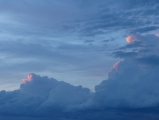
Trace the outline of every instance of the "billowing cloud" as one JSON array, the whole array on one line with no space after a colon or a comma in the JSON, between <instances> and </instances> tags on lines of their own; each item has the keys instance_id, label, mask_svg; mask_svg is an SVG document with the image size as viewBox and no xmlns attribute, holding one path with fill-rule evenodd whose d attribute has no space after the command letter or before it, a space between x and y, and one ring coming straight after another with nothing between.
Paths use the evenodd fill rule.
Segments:
<instances>
[{"instance_id":1,"label":"billowing cloud","mask_svg":"<svg viewBox=\"0 0 159 120\"><path fill-rule=\"evenodd\" d=\"M26 83L31 81L33 78L32 79L33 75L32 74L28 74L28 77L23 79L22 81L24 85L25 83L26 85Z\"/></svg>"},{"instance_id":2,"label":"billowing cloud","mask_svg":"<svg viewBox=\"0 0 159 120\"><path fill-rule=\"evenodd\" d=\"M144 120L145 116L151 119L158 119L158 117L155 113L159 106L159 78L158 74L159 70L157 66L158 66L158 53L154 52L158 49L158 43L159 38L155 35L134 35L138 41L133 42L119 49L115 54L122 59L114 64L111 71L108 75L108 79L103 81L95 87L95 92L90 93L90 90L81 86L74 86L64 82L55 80L56 79L45 77L47 76L42 77L38 75L32 73L28 75L28 77L22 80L22 83L19 89L12 91L4 91L4 90L0 92L0 115L15 116L27 116L42 117L62 119L77 119L81 120L85 119L89 120L106 119L129 119ZM129 51L125 54L124 51ZM127 54L130 53L131 55Z\"/></svg>"},{"instance_id":3,"label":"billowing cloud","mask_svg":"<svg viewBox=\"0 0 159 120\"><path fill-rule=\"evenodd\" d=\"M0 91L0 106L1 104L0 111L0 115L13 115L28 116L32 115L37 116L50 116L54 115L55 118L56 114L57 112L57 115L64 112L77 107L86 102L90 97L90 90L86 88L82 88L82 86L73 86L67 83L60 81L58 81L52 78L51 79L45 76L43 77L32 73L28 75L28 78L24 79L23 82L18 90L8 92L4 91Z\"/></svg>"},{"instance_id":4,"label":"billowing cloud","mask_svg":"<svg viewBox=\"0 0 159 120\"><path fill-rule=\"evenodd\" d=\"M143 35L145 36L139 35L132 35L134 36L129 36L126 38L127 42L132 44L130 48L129 44L127 47L123 48L123 51L119 51L115 53L118 56L123 59L123 60L114 64L114 68L112 70L109 74L108 80L103 81L101 84L96 86L95 99L96 103L100 105L100 107L106 107L104 108L111 107L120 108L118 107L127 108L138 108L153 107L157 107L159 104L159 91L158 87L159 83L159 78L158 73L159 71L158 66L159 54L158 52L159 38L154 35ZM141 43L136 45L135 41ZM124 52L127 51L129 52Z\"/></svg>"}]
</instances>

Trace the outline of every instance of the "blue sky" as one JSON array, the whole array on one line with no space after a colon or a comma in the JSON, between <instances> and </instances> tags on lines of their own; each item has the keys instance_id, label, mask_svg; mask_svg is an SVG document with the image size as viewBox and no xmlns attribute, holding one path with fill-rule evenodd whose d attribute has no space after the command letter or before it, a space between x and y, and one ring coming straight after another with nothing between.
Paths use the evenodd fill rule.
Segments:
<instances>
[{"instance_id":1,"label":"blue sky","mask_svg":"<svg viewBox=\"0 0 159 120\"><path fill-rule=\"evenodd\" d=\"M32 120L36 119L47 120L54 118L61 120L72 120L76 119L81 120L95 120L103 118L105 119L120 120L135 119L140 120L153 119L158 119L156 112L159 108L159 91L158 82L159 78L158 74L159 56L158 52L159 48L159 24L158 20L159 16L159 0L153 0L150 1L146 0L81 0L31 0L0 0L0 77L0 119L8 120L9 119L17 119L18 116L22 119ZM31 74L25 78L29 72Z\"/></svg>"},{"instance_id":2,"label":"blue sky","mask_svg":"<svg viewBox=\"0 0 159 120\"><path fill-rule=\"evenodd\" d=\"M1 69L4 69L1 73L1 89L5 89L8 90L18 88L21 81L19 80L31 72L36 73L42 75L47 75L58 79L64 81L77 85L81 84L84 86L89 87L93 89L95 85L100 83L103 79L107 78L107 73L110 69L115 60L111 56L111 50L118 46L121 42L114 42L114 36L120 37L120 30L116 35L112 32L108 34L104 33L100 34L100 30L104 32L107 29L102 28L100 20L102 20L101 16L97 14L102 11L100 9L101 4L97 4L92 1L77 1L71 0L67 1L59 1L57 0L53 1L49 0L43 1L32 1L28 0L18 1L1 1L1 18L0 22L1 28L0 38L1 46ZM101 28L98 32L98 23Z\"/></svg>"},{"instance_id":3,"label":"blue sky","mask_svg":"<svg viewBox=\"0 0 159 120\"><path fill-rule=\"evenodd\" d=\"M111 69L114 62L118 60L112 56L112 52L119 47L126 44L125 39L129 34L136 33L143 34L157 32L158 28L157 15L158 3L154 1L145 2L141 1L132 1L126 0L121 2L120 0L115 1L107 0L101 0L98 2L95 0L70 0L66 1L62 0L53 0L55 1L48 0L44 1L18 0L13 1L7 0L0 0L0 22L1 28L0 32L1 64L1 89L12 90L18 88L21 81L19 80L29 73L36 73L42 75L46 75L76 85L82 84L81 85L94 89L94 86L98 84L103 80L107 78L107 74Z\"/></svg>"},{"instance_id":4,"label":"blue sky","mask_svg":"<svg viewBox=\"0 0 159 120\"><path fill-rule=\"evenodd\" d=\"M107 78L107 74L111 69L114 62L118 60L112 56L112 52L119 47L126 44L125 39L129 34L136 33L150 33L158 30L157 14L158 4L154 1L145 3L141 1L121 1L119 0L115 2L110 0L100 0L100 2L87 0L86 1L82 0L74 1L76 0L68 0L67 2L63 0L53 0L55 1L48 0L44 1L18 0L13 1L7 0L0 0L0 21L1 29L0 33L1 57L1 80L0 78L1 85L1 89L12 90L18 88L21 81L19 80L29 73L34 73L51 77L77 85L82 85L94 89L94 86L98 84L103 80ZM148 7L150 3L152 7Z\"/></svg>"}]
</instances>

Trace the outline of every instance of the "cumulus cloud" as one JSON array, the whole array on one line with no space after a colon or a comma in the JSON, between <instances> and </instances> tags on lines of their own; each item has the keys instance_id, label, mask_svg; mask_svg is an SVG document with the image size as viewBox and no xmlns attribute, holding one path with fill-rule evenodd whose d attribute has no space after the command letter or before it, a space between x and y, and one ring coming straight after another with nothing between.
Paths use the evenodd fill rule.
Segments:
<instances>
[{"instance_id":1,"label":"cumulus cloud","mask_svg":"<svg viewBox=\"0 0 159 120\"><path fill-rule=\"evenodd\" d=\"M87 101L90 97L90 90L81 86L73 86L67 83L60 81L54 80L56 79L45 77L47 76L42 77L38 75L32 73L28 75L28 78L24 79L23 78L23 82L18 90L8 92L4 91L0 91L0 106L1 104L0 110L0 114L3 115L13 115L28 116L32 115L45 116L45 115L52 116L52 115L57 114L67 111L71 108L72 109L79 105L80 105Z\"/></svg>"},{"instance_id":2,"label":"cumulus cloud","mask_svg":"<svg viewBox=\"0 0 159 120\"><path fill-rule=\"evenodd\" d=\"M119 57L123 59L123 60L114 64L114 68L112 70L109 74L108 80L103 81L101 84L96 86L96 90L95 94L94 99L96 102L94 103L100 104L100 107L104 107L103 106L112 108L113 107L117 108L120 107L137 108L154 107L158 106L159 102L159 88L158 86L159 82L159 78L158 74L159 70L157 66L158 66L158 59L159 61L158 55L159 55L157 51L158 51L159 40L158 36L154 35L131 35L126 38L127 43L132 44L131 46L127 45L127 46L122 48L123 51L118 51L114 53ZM136 42L140 42L140 44L136 44ZM127 51L128 49L132 50L128 52Z\"/></svg>"},{"instance_id":3,"label":"cumulus cloud","mask_svg":"<svg viewBox=\"0 0 159 120\"><path fill-rule=\"evenodd\" d=\"M159 80L158 71L159 73L158 64L159 56L157 52L159 43L159 37L156 35L140 35L138 34L136 35L129 36L130 42L125 46L119 49L120 51L113 52L116 56L121 58L121 60L115 63L112 69L108 75L108 79L103 81L95 87L95 92L91 93L90 90L81 86L74 86L69 84L46 76L42 77L38 75L32 73L27 76L27 78L23 79L19 89L12 91L4 91L4 90L0 92L0 115L19 116L17 115L26 116L32 116L41 117L39 116L61 119L79 119L96 120L100 118L117 120L115 119L130 119L145 120L145 110L147 112L146 116L150 118L154 117L154 119L159 118L153 113L158 109L159 101ZM138 116L136 119L136 114Z\"/></svg>"}]
</instances>

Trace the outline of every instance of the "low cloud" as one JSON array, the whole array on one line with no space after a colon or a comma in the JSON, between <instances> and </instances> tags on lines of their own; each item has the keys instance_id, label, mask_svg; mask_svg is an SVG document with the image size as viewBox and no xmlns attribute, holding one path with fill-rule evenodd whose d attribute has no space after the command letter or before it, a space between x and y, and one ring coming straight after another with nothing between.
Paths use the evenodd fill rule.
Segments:
<instances>
[{"instance_id":1,"label":"low cloud","mask_svg":"<svg viewBox=\"0 0 159 120\"><path fill-rule=\"evenodd\" d=\"M57 113L61 113L70 109L70 108L74 108L86 102L90 97L90 90L86 88L82 88L82 86L73 86L67 83L60 81L58 81L52 78L51 79L45 76L43 77L40 76L35 74L29 74L27 78L23 80L23 82L18 90L8 92L4 91L0 91L0 103L1 105L0 110L0 114L3 115L11 115L28 116L32 115L35 116L46 116L44 115L52 116L52 114Z\"/></svg>"},{"instance_id":2,"label":"low cloud","mask_svg":"<svg viewBox=\"0 0 159 120\"><path fill-rule=\"evenodd\" d=\"M108 80L103 81L101 84L96 86L95 99L95 103L99 104L100 107L120 108L137 108L154 107L158 106L159 102L159 91L158 86L159 82L159 78L158 74L159 70L157 66L158 66L158 59L159 61L158 55L159 55L157 51L158 51L159 40L158 36L154 35L131 35L126 39L131 46L129 45L125 45L128 47L123 47L123 51L116 51L114 54L124 60L118 62L113 66L115 66L109 74ZM136 44L136 42L140 42L140 44Z\"/></svg>"},{"instance_id":3,"label":"low cloud","mask_svg":"<svg viewBox=\"0 0 159 120\"><path fill-rule=\"evenodd\" d=\"M153 67L158 65L158 51L157 53L159 42L159 37L156 35L134 35L137 41L133 41L127 45L119 49L120 51L113 52L117 55L115 56L121 58L121 60L114 64L111 71L108 75L108 79L103 81L95 87L95 92L92 92L88 89L81 86L74 86L69 84L46 76L42 77L33 73L29 74L27 78L23 79L23 81L19 89L12 91L4 91L4 90L0 92L0 115L7 116L23 116L46 117L59 119L77 119L81 120L85 119L90 120L96 120L100 118L116 120L117 119L130 119L144 120L148 118L153 119L158 119L159 117L155 114L159 107L159 78L158 74L159 70L158 67ZM141 44L136 44L138 42Z\"/></svg>"}]
</instances>

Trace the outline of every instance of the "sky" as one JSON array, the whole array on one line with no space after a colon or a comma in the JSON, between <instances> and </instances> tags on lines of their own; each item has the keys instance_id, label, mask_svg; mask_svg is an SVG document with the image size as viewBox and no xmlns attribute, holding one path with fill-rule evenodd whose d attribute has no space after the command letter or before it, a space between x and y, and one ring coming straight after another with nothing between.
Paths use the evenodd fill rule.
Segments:
<instances>
[{"instance_id":1,"label":"sky","mask_svg":"<svg viewBox=\"0 0 159 120\"><path fill-rule=\"evenodd\" d=\"M102 18L97 14L103 10L98 9L102 4L96 5L96 1L80 1L70 0L66 1L62 0L47 0L43 1L19 0L12 1L8 0L0 0L0 23L1 27L0 34L0 48L1 53L0 57L1 61L0 68L2 69L0 75L1 76L0 83L1 89L10 90L18 88L20 83L21 83L20 79L27 75L29 73L34 73L42 75L46 75L50 77L53 77L59 80L68 82L75 85L82 85L90 88L93 90L95 85L100 83L103 79L107 78L107 73L110 69L115 60L111 56L111 49L121 43L113 43L114 38L110 35L106 34L100 34L100 32L104 32L105 28L100 25Z\"/></svg>"},{"instance_id":2,"label":"sky","mask_svg":"<svg viewBox=\"0 0 159 120\"><path fill-rule=\"evenodd\" d=\"M114 1L110 0L101 0L98 2L95 0L53 0L55 1L49 0L42 1L34 0L35 1L27 0L0 0L0 58L1 62L0 67L2 69L0 73L0 89L11 90L17 89L21 82L20 80L29 73L34 73L55 78L61 81L65 81L74 85L82 85L91 89L94 90L94 86L100 83L101 81L106 79L108 72L112 69L112 65L119 60L112 55L114 50L126 44L125 39L129 34L144 34L153 32L157 33L158 27L158 4L155 0L147 2L136 0L135 1L125 0L121 2L121 0Z\"/></svg>"},{"instance_id":3,"label":"sky","mask_svg":"<svg viewBox=\"0 0 159 120\"><path fill-rule=\"evenodd\" d=\"M63 120L96 120L100 119L121 120L159 120L158 112L159 108L159 78L158 74L159 70L159 46L159 0L153 0L95 0L20 0L0 0L0 74L0 120L14 120L18 119L25 120L48 120L52 119Z\"/></svg>"}]
</instances>

